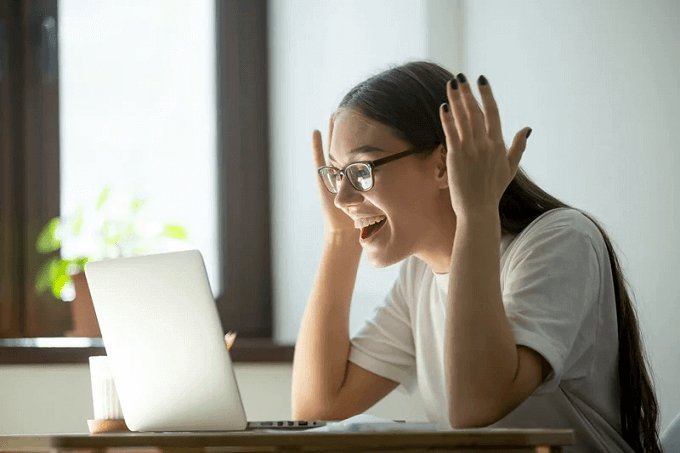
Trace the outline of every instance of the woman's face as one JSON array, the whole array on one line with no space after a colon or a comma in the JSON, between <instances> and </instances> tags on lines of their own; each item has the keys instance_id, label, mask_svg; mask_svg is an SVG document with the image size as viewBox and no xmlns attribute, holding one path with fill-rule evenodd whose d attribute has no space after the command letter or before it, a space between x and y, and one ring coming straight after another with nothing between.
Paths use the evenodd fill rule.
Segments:
<instances>
[{"instance_id":1,"label":"woman's face","mask_svg":"<svg viewBox=\"0 0 680 453\"><path fill-rule=\"evenodd\" d=\"M378 267L391 265L411 255L416 255L429 262L435 254L442 253L450 255L453 234L451 222L453 215L445 183L446 175L441 168L445 158L438 150L426 156L414 154L381 165L373 171L374 183L373 188L365 192L358 191L351 185L346 177L342 179L335 200L335 205L353 219L363 248L371 262ZM368 118L353 110L348 109L339 111L335 119L328 164L340 169L351 163L372 161L414 148L411 144L398 137L391 128ZM366 227L367 223L381 220L378 224ZM450 241L442 239L442 235L450 237Z\"/></svg>"}]
</instances>

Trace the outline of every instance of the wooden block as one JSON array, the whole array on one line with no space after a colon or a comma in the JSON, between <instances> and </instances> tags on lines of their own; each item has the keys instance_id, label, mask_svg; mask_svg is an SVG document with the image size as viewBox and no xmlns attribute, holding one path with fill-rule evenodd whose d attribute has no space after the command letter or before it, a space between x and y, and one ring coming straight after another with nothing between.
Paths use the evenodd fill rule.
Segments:
<instances>
[{"instance_id":1,"label":"wooden block","mask_svg":"<svg viewBox=\"0 0 680 453\"><path fill-rule=\"evenodd\" d=\"M130 432L126 424L124 419L105 419L103 420L87 420L88 427L91 434L101 433L118 432Z\"/></svg>"}]
</instances>

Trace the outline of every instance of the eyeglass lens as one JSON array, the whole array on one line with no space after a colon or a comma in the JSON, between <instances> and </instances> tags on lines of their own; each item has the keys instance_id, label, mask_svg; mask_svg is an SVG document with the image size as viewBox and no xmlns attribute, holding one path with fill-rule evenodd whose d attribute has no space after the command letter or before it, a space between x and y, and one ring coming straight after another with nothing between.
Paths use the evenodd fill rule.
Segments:
<instances>
[{"instance_id":1,"label":"eyeglass lens","mask_svg":"<svg viewBox=\"0 0 680 453\"><path fill-rule=\"evenodd\" d=\"M372 188L373 184L373 180L371 168L367 165L362 163L355 163L349 165L345 170L345 174L354 188L360 191L366 191ZM339 185L342 178L340 171L336 169L327 167L320 172L324 183L328 190L333 193L337 193L339 189Z\"/></svg>"},{"instance_id":2,"label":"eyeglass lens","mask_svg":"<svg viewBox=\"0 0 680 453\"><path fill-rule=\"evenodd\" d=\"M357 190L364 191L368 190L373 186L373 181L371 169L367 164L356 163L348 166L346 170L346 174L352 184Z\"/></svg>"},{"instance_id":3,"label":"eyeglass lens","mask_svg":"<svg viewBox=\"0 0 680 453\"><path fill-rule=\"evenodd\" d=\"M340 174L337 170L328 167L320 170L320 174L325 185L328 190L333 193L337 193L338 185Z\"/></svg>"}]
</instances>

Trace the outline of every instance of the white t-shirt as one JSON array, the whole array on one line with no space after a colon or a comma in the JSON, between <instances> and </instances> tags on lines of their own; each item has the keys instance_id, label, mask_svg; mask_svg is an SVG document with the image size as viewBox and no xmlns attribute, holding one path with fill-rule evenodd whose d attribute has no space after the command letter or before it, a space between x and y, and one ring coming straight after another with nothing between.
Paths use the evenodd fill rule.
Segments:
<instances>
[{"instance_id":1,"label":"white t-shirt","mask_svg":"<svg viewBox=\"0 0 680 453\"><path fill-rule=\"evenodd\" d=\"M501 242L501 286L504 308L517 344L526 346L540 353L552 367L552 372L533 394L508 415L491 426L510 428L566 428L575 430L575 447L566 451L629 452L633 451L620 435L617 320L611 268L604 240L597 228L587 217L574 209L560 208L543 214L517 235L503 235ZM400 383L410 392L417 386L422 396L428 419L444 429L449 429L444 363L445 323L449 274L436 274L423 262L411 256L402 265L399 276L385 302L352 340L350 361L374 373Z\"/></svg>"}]
</instances>

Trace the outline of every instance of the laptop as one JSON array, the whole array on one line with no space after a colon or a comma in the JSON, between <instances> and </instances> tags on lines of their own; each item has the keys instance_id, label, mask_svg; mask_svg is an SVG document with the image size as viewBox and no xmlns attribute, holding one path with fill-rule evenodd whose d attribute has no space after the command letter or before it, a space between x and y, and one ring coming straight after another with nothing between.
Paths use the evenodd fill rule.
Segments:
<instances>
[{"instance_id":1,"label":"laptop","mask_svg":"<svg viewBox=\"0 0 680 453\"><path fill-rule=\"evenodd\" d=\"M133 431L237 431L262 428L301 429L323 426L324 421L265 421L248 423L242 402L229 353L224 344L224 335L201 254L195 250L86 263L85 271L100 329L127 426Z\"/></svg>"}]
</instances>

